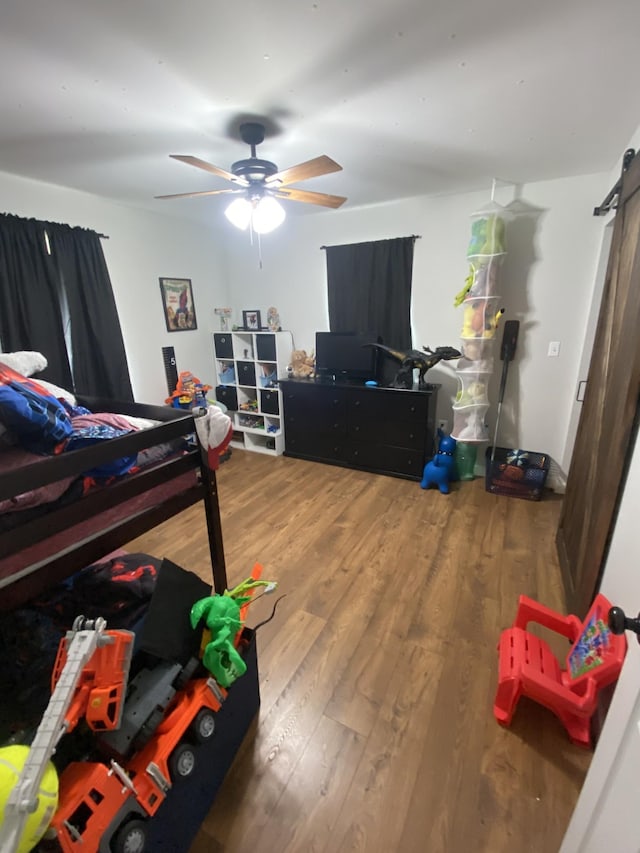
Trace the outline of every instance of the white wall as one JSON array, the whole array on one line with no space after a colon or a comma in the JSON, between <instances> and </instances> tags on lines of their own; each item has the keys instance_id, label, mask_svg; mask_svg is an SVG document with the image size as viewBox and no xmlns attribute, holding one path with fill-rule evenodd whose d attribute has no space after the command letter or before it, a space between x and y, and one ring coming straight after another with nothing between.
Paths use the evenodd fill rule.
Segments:
<instances>
[{"instance_id":1,"label":"white wall","mask_svg":"<svg viewBox=\"0 0 640 853\"><path fill-rule=\"evenodd\" d=\"M592 210L609 189L606 173L530 184L517 190L520 214L508 228L509 252L501 278L507 318L522 320L517 357L510 369L498 444L546 452L559 463L565 455L565 442L600 244L602 224L592 216ZM279 309L283 328L292 330L297 348L313 349L315 331L328 329L325 256L321 246L420 234L422 238L416 241L413 282L414 346L458 345L463 313L452 304L467 275L466 249L470 233L469 216L488 201L488 192L441 197L425 197L354 210L345 209L289 218L277 232L262 238L262 269L258 262L258 246L251 247L247 233L232 232L227 237L229 276L234 285L230 296L235 322L240 322L242 308L266 309L271 303ZM450 401L458 386L452 370L440 364L428 374L430 382L443 382L438 417L451 419ZM506 205L514 200L515 187L501 187L495 200ZM547 347L550 340L562 341L559 358L547 358ZM501 365L498 360L491 399L497 399ZM496 403L489 414L492 435Z\"/></svg>"},{"instance_id":2,"label":"white wall","mask_svg":"<svg viewBox=\"0 0 640 853\"><path fill-rule=\"evenodd\" d=\"M227 303L227 280L224 273L224 260L217 248L215 234L202 225L125 206L88 194L0 173L0 194L3 212L90 228L110 236L102 244L114 291L128 358L135 399L141 402L162 403L167 395L161 347L174 345L178 370L190 370L204 382L213 380L210 332L214 329L213 308ZM192 278L198 330L166 333L158 278L162 277Z\"/></svg>"},{"instance_id":3,"label":"white wall","mask_svg":"<svg viewBox=\"0 0 640 853\"><path fill-rule=\"evenodd\" d=\"M167 396L160 347L174 345L179 369L190 369L204 381L212 379L210 332L219 326L212 308L229 303L235 309L234 322L241 322L241 309L278 307L284 329L292 330L296 347L312 350L316 330L328 329L325 255L320 246L419 234L415 248L412 319L415 346L458 345L463 312L452 304L467 275L466 249L469 237L470 215L488 202L488 192L411 199L361 209L330 211L288 217L281 229L251 245L249 236L225 224L217 233L200 224L119 205L97 197L0 173L0 192L7 212L93 228L111 236L103 244L121 320L136 399L157 403ZM510 368L498 443L549 453L558 463L567 458L566 440L603 225L592 216L592 208L609 190L608 175L591 175L499 189L495 200L508 205L517 194L520 213L508 227L509 252L501 275L506 317L522 321L517 356ZM159 276L192 278L199 329L193 332L165 332L158 283ZM430 381L442 383L437 416L451 421L451 400L458 386L452 366L440 363L429 374ZM501 365L498 360L492 386L489 428L493 431ZM561 340L560 358L550 359L546 354L549 340Z\"/></svg>"}]
</instances>

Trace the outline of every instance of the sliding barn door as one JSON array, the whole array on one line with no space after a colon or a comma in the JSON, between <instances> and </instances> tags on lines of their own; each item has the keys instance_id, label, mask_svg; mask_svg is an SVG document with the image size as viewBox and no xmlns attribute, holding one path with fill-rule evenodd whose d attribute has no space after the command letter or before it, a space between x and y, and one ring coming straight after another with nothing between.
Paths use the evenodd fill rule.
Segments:
<instances>
[{"instance_id":1,"label":"sliding barn door","mask_svg":"<svg viewBox=\"0 0 640 853\"><path fill-rule=\"evenodd\" d=\"M598 587L609 538L635 432L635 423L640 391L640 156L636 156L624 174L614 226L613 237L584 402L577 433L557 535L557 546L570 611L584 617Z\"/></svg>"}]
</instances>

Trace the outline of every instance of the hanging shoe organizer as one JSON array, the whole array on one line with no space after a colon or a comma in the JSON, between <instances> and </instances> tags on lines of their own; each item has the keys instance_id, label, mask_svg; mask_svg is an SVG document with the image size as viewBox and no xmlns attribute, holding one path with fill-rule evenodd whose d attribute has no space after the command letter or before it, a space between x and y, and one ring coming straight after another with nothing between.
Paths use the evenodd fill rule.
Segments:
<instances>
[{"instance_id":1,"label":"hanging shoe organizer","mask_svg":"<svg viewBox=\"0 0 640 853\"><path fill-rule=\"evenodd\" d=\"M472 216L471 235L467 253L470 269L465 287L455 302L463 309L463 324L461 334L461 357L458 361L456 370L459 386L453 406L453 427L451 435L458 441L469 443L480 443L489 441L486 417L490 404L488 396L488 384L494 368L494 342L499 321L502 312L498 290L500 268L506 252L505 243L505 227L506 217L504 208L492 201L487 207Z\"/></svg>"}]
</instances>

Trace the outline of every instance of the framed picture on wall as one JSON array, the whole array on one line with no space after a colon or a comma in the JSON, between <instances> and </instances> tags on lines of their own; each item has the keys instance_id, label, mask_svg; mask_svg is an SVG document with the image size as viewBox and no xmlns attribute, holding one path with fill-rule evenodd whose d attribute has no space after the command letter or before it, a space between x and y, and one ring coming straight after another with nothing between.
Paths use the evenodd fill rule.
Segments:
<instances>
[{"instance_id":1,"label":"framed picture on wall","mask_svg":"<svg viewBox=\"0 0 640 853\"><path fill-rule=\"evenodd\" d=\"M261 331L261 315L259 310L247 310L242 312L243 320L243 326L245 330L254 331Z\"/></svg>"},{"instance_id":2,"label":"framed picture on wall","mask_svg":"<svg viewBox=\"0 0 640 853\"><path fill-rule=\"evenodd\" d=\"M169 278L159 278L166 327L168 332L192 330L197 329L197 324L191 279Z\"/></svg>"}]
</instances>

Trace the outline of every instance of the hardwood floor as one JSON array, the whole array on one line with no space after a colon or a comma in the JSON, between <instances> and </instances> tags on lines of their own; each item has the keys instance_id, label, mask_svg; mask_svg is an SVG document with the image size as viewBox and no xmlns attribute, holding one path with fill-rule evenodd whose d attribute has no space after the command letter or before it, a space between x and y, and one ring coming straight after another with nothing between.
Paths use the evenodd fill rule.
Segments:
<instances>
[{"instance_id":1,"label":"hardwood floor","mask_svg":"<svg viewBox=\"0 0 640 853\"><path fill-rule=\"evenodd\" d=\"M217 473L230 586L242 580L257 560L265 565L265 577L277 579L283 598L273 621L258 630L262 707L192 848L191 853L330 853L351 850L367 853L557 853L591 756L571 744L557 720L543 708L522 699L510 730L499 727L492 715L499 631L514 618L518 595L523 592L555 608L564 609L554 538L561 502L553 494L538 503L490 495L481 479L454 485L451 495L421 490L417 483L291 459L236 451ZM210 580L202 508L193 507L127 547L170 558ZM269 615L274 599L266 597L251 607L249 626Z\"/></svg>"}]
</instances>

